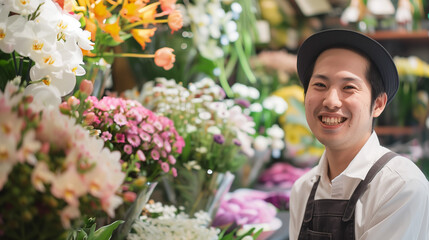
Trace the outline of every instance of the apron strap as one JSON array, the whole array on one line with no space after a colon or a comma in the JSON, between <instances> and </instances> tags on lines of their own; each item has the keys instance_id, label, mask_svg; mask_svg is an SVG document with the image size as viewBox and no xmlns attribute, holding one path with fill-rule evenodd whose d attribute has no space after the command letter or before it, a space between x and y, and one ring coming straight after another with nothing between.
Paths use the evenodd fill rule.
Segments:
<instances>
[{"instance_id":1,"label":"apron strap","mask_svg":"<svg viewBox=\"0 0 429 240\"><path fill-rule=\"evenodd\" d=\"M318 176L317 181L314 183L308 199L307 204L303 221L306 222L310 222L312 218L313 214L314 202L315 194L320 180L320 176Z\"/></svg>"},{"instance_id":2,"label":"apron strap","mask_svg":"<svg viewBox=\"0 0 429 240\"><path fill-rule=\"evenodd\" d=\"M391 151L386 153L371 167L364 180L359 183L351 197L349 201L345 210L344 215L342 219L345 222L350 220L353 216L356 204L358 200L361 196L366 191L368 184L372 181L375 176L390 160L396 156L398 156L399 155Z\"/></svg>"}]
</instances>

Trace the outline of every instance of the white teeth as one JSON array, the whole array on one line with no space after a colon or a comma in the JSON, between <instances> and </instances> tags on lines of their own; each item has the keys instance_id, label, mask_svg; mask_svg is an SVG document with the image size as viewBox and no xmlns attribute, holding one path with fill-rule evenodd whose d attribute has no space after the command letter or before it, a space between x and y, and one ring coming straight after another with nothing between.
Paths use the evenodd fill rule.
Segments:
<instances>
[{"instance_id":1,"label":"white teeth","mask_svg":"<svg viewBox=\"0 0 429 240\"><path fill-rule=\"evenodd\" d=\"M340 123L343 122L343 118L339 117L322 117L322 122L327 125L335 125Z\"/></svg>"}]
</instances>

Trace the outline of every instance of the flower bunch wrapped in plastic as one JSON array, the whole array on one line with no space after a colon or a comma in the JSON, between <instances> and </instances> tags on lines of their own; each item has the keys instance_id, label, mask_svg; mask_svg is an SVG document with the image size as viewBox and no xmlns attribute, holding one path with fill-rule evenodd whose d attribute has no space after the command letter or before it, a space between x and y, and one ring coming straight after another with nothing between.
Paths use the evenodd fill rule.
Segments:
<instances>
[{"instance_id":1,"label":"flower bunch wrapped in plastic","mask_svg":"<svg viewBox=\"0 0 429 240\"><path fill-rule=\"evenodd\" d=\"M61 239L66 237L66 231L72 228L81 226L83 218L104 212L113 218L115 208L122 203L122 198L117 195L126 175L121 170L120 156L119 152L112 152L103 146L103 141L90 135L88 131L80 125L76 124L75 119L63 115L58 108L50 107L41 109L32 104L32 96L24 96L22 89L18 88L12 81L6 85L5 91L0 93L0 214L2 223L0 227L0 239Z\"/></svg>"},{"instance_id":2,"label":"flower bunch wrapped in plastic","mask_svg":"<svg viewBox=\"0 0 429 240\"><path fill-rule=\"evenodd\" d=\"M150 42L157 29L156 25L159 24L167 23L172 33L182 28L182 17L179 11L175 10L175 0L171 1L157 0L153 1L147 0L129 1L131 0L117 1L74 0L66 2L72 2L72 10L79 15L83 16L82 20L85 24L85 29L92 33L92 39L95 43L93 51L84 53L90 57L101 57L108 61L114 57L125 57L154 58L155 64L167 70L171 69L175 60L173 49L166 47L158 49L154 54L124 53L117 54L113 53L112 47L117 46L132 37L139 43L144 51L146 47L146 44ZM65 8L68 8L66 3Z\"/></svg>"},{"instance_id":3,"label":"flower bunch wrapped in plastic","mask_svg":"<svg viewBox=\"0 0 429 240\"><path fill-rule=\"evenodd\" d=\"M190 84L188 88L185 88L173 80L167 80L163 78L159 78L145 84L139 96L139 101L155 112L163 115L173 120L177 130L184 138L186 143L182 153L178 158L178 162L189 169L202 169L217 172L233 171L240 167L247 157L253 155L254 151L251 145L254 132L254 123L251 117L245 114L240 106L235 104L233 100L228 100L224 99L225 95L222 89L219 85L215 84L213 80L206 78L198 82ZM132 93L127 96L132 97L136 95Z\"/></svg>"},{"instance_id":4,"label":"flower bunch wrapped in plastic","mask_svg":"<svg viewBox=\"0 0 429 240\"><path fill-rule=\"evenodd\" d=\"M51 0L34 0L30 1L0 1L0 54L1 58L6 60L0 64L2 70L0 76L0 81L2 90L7 81L17 76L22 76L22 83L26 88L26 94L33 94L34 100L48 104L60 105L61 97L72 92L76 83L76 76L84 75L82 49L87 50L94 49L90 40L90 32L82 30L80 22L71 15L62 11L60 7Z\"/></svg>"}]
</instances>

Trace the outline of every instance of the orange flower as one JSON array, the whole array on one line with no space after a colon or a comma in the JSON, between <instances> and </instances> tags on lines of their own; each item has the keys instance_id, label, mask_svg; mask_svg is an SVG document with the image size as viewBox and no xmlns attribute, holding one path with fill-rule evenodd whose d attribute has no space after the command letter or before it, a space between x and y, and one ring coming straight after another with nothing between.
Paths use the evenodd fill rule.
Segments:
<instances>
[{"instance_id":1,"label":"orange flower","mask_svg":"<svg viewBox=\"0 0 429 240\"><path fill-rule=\"evenodd\" d=\"M145 4L140 1L132 1L125 0L120 11L120 15L127 20L132 23L133 22L140 20L138 10L145 6Z\"/></svg>"},{"instance_id":2,"label":"orange flower","mask_svg":"<svg viewBox=\"0 0 429 240\"><path fill-rule=\"evenodd\" d=\"M177 0L159 0L159 1L161 5L161 10L164 12L168 12L168 13L174 10L175 9L175 5Z\"/></svg>"},{"instance_id":3,"label":"orange flower","mask_svg":"<svg viewBox=\"0 0 429 240\"><path fill-rule=\"evenodd\" d=\"M95 16L95 17L100 23L104 22L105 18L106 19L113 15L107 10L107 6L105 4L104 6L104 1L97 1L96 0L95 5L93 12Z\"/></svg>"},{"instance_id":4,"label":"orange flower","mask_svg":"<svg viewBox=\"0 0 429 240\"><path fill-rule=\"evenodd\" d=\"M173 12L172 11L168 17L168 24L171 30L172 30L171 33L178 30L182 28L183 24L182 16L180 12L181 11L175 10Z\"/></svg>"},{"instance_id":5,"label":"orange flower","mask_svg":"<svg viewBox=\"0 0 429 240\"><path fill-rule=\"evenodd\" d=\"M138 10L139 14L141 20L154 20L157 12L157 8L159 4L159 2L154 2L156 3L152 3Z\"/></svg>"},{"instance_id":6,"label":"orange flower","mask_svg":"<svg viewBox=\"0 0 429 240\"><path fill-rule=\"evenodd\" d=\"M150 36L151 37L152 37L157 29L158 28L153 28L151 29L132 29L131 32L132 35L137 42L141 45L143 50L145 49L146 42L151 42Z\"/></svg>"},{"instance_id":7,"label":"orange flower","mask_svg":"<svg viewBox=\"0 0 429 240\"><path fill-rule=\"evenodd\" d=\"M154 60L154 61L157 66L162 67L166 70L170 70L174 65L173 63L175 62L175 56L173 53L174 49L166 47L158 49L155 53Z\"/></svg>"},{"instance_id":8,"label":"orange flower","mask_svg":"<svg viewBox=\"0 0 429 240\"><path fill-rule=\"evenodd\" d=\"M95 38L97 29L97 26L93 19L91 19L85 18L85 30L89 31L90 33L91 31L91 41L95 42Z\"/></svg>"},{"instance_id":9,"label":"orange flower","mask_svg":"<svg viewBox=\"0 0 429 240\"><path fill-rule=\"evenodd\" d=\"M109 33L115 41L119 42L123 42L124 41L120 38L119 33L121 29L120 25L119 27L119 22L120 18L118 17L115 23L109 24L105 24L102 28L105 32Z\"/></svg>"}]
</instances>

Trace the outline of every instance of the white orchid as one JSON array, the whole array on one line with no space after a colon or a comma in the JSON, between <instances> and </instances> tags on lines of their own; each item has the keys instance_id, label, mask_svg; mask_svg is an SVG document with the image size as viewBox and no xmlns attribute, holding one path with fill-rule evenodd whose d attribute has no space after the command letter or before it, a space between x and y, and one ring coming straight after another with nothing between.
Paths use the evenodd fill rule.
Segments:
<instances>
[{"instance_id":1,"label":"white orchid","mask_svg":"<svg viewBox=\"0 0 429 240\"><path fill-rule=\"evenodd\" d=\"M18 75L29 73L29 77L23 77L23 79L30 80L27 84L26 93L34 96L36 102L50 103L51 104L60 102L60 98L72 92L76 83L76 76L84 75L85 71L83 67L83 58L82 49L87 50L93 50L93 44L90 40L91 33L87 31L82 30L80 22L73 16L66 13L55 3L51 0L29 0L25 1L15 0L0 2L0 50L6 53L17 52L20 64L28 57L31 69L15 73ZM48 96L56 98L50 101L46 99ZM40 85L45 84L46 88ZM40 101L36 98L41 97Z\"/></svg>"}]
</instances>

